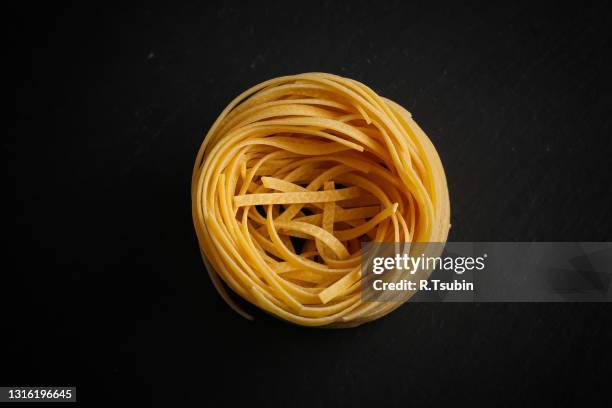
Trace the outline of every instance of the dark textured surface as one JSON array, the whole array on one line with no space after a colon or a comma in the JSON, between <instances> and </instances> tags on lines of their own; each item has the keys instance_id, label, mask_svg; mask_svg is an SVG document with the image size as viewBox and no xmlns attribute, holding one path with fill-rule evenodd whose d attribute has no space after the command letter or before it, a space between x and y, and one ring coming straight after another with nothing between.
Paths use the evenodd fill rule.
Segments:
<instances>
[{"instance_id":1,"label":"dark textured surface","mask_svg":"<svg viewBox=\"0 0 612 408\"><path fill-rule=\"evenodd\" d=\"M107 401L129 405L189 406L245 400L279 406L436 405L466 402L502 405L547 401L573 405L604 397L609 387L612 310L608 304L412 304L363 327L347 331L311 330L287 325L257 312L255 322L245 321L231 311L215 293L200 260L190 214L190 178L193 161L205 131L229 101L248 86L282 74L321 70L355 78L409 109L437 146L448 175L452 212L451 241L608 241L612 238L611 145L611 15L601 6L536 6L535 1L511 7L398 2L312 3L151 8L19 10L9 21L16 76L4 78L16 86L16 125L2 143L5 170L17 205L9 220L16 229L7 248L18 265L4 269L3 297L12 303L1 311L13 358L0 366L4 384L76 384L81 402Z\"/></svg>"}]
</instances>

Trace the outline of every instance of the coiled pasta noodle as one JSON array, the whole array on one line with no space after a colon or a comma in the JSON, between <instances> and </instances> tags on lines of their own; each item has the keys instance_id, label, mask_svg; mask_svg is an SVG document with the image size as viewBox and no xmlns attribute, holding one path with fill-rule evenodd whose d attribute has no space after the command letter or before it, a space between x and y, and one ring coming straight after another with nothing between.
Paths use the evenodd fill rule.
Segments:
<instances>
[{"instance_id":1,"label":"coiled pasta noodle","mask_svg":"<svg viewBox=\"0 0 612 408\"><path fill-rule=\"evenodd\" d=\"M398 302L367 302L360 297L360 242L446 242L449 226L449 200L445 174L435 147L406 110L357 81L325 73L307 73L276 78L259 84L241 94L227 106L211 127L197 155L192 176L192 215L203 259L213 282L221 295L238 313L250 318L226 292L225 286L251 303L280 318L299 325L341 327L354 326L381 317L399 306Z\"/></svg>"}]
</instances>

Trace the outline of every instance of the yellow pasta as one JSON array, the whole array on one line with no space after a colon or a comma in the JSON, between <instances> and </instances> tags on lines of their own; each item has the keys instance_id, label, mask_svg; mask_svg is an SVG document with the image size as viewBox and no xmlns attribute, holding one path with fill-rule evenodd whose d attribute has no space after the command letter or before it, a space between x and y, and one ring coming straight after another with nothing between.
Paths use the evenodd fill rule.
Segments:
<instances>
[{"instance_id":1,"label":"yellow pasta","mask_svg":"<svg viewBox=\"0 0 612 408\"><path fill-rule=\"evenodd\" d=\"M216 288L229 305L242 315L251 318L235 302L225 288L273 315L290 322L305 326L352 327L385 315L402 303L365 301L361 297L361 242L445 242L448 234L450 208L445 174L435 147L406 110L357 81L325 73L307 73L271 79L247 90L230 103L211 127L197 155L192 176L192 215L204 263Z\"/></svg>"}]
</instances>

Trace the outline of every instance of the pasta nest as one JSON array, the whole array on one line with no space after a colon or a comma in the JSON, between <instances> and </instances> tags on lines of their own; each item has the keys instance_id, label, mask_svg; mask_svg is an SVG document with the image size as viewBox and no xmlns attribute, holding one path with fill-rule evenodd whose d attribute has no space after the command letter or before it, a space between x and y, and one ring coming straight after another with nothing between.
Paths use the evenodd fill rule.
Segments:
<instances>
[{"instance_id":1,"label":"pasta nest","mask_svg":"<svg viewBox=\"0 0 612 408\"><path fill-rule=\"evenodd\" d=\"M242 315L250 318L226 291L227 287L244 299L275 316L293 323L306 326L351 327L382 317L403 303L367 301L361 297L361 259L363 242L445 242L449 231L449 198L445 175L439 156L430 140L404 108L357 81L326 73L306 73L272 79L250 88L231 102L212 125L198 152L192 175L192 216L202 256L214 285L229 305Z\"/></svg>"}]
</instances>

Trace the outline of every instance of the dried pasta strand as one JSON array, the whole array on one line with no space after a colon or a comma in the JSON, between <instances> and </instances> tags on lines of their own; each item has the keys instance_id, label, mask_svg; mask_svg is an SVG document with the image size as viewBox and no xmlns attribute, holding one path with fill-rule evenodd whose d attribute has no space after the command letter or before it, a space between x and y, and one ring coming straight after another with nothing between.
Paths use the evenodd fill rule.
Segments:
<instances>
[{"instance_id":1,"label":"dried pasta strand","mask_svg":"<svg viewBox=\"0 0 612 408\"><path fill-rule=\"evenodd\" d=\"M337 201L357 197L361 194L361 190L357 187L350 187L348 188L326 192L307 192L285 193L252 194L244 195L240 195L233 197L236 207L259 205L290 204L301 203L321 203Z\"/></svg>"}]
</instances>

